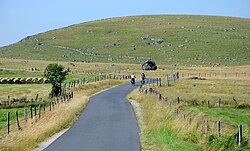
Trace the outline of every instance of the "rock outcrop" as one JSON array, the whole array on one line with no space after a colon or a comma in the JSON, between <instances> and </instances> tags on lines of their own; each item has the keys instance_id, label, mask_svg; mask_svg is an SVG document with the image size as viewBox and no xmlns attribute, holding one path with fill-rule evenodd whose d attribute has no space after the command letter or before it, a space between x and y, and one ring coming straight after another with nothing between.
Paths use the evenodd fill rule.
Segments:
<instances>
[{"instance_id":1,"label":"rock outcrop","mask_svg":"<svg viewBox=\"0 0 250 151\"><path fill-rule=\"evenodd\" d=\"M142 65L142 69L145 70L156 70L157 68L157 66L155 62L150 59L148 60L144 63Z\"/></svg>"}]
</instances>

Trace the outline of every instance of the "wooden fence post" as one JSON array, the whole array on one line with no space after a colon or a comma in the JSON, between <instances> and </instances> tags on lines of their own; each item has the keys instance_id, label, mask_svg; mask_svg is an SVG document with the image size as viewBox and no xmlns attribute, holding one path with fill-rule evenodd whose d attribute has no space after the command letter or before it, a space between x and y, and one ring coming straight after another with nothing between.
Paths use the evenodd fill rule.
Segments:
<instances>
[{"instance_id":1,"label":"wooden fence post","mask_svg":"<svg viewBox=\"0 0 250 151\"><path fill-rule=\"evenodd\" d=\"M184 113L182 116L182 122L184 123L186 117Z\"/></svg>"},{"instance_id":2,"label":"wooden fence post","mask_svg":"<svg viewBox=\"0 0 250 151\"><path fill-rule=\"evenodd\" d=\"M189 116L188 119L188 124L191 125L191 116Z\"/></svg>"},{"instance_id":3,"label":"wooden fence post","mask_svg":"<svg viewBox=\"0 0 250 151\"><path fill-rule=\"evenodd\" d=\"M169 75L167 73L167 80L168 86L170 86L169 79Z\"/></svg>"},{"instance_id":4,"label":"wooden fence post","mask_svg":"<svg viewBox=\"0 0 250 151\"><path fill-rule=\"evenodd\" d=\"M32 106L30 106L30 118L33 119Z\"/></svg>"},{"instance_id":5,"label":"wooden fence post","mask_svg":"<svg viewBox=\"0 0 250 151\"><path fill-rule=\"evenodd\" d=\"M208 120L205 120L205 133L206 135L209 131L209 124Z\"/></svg>"},{"instance_id":6,"label":"wooden fence post","mask_svg":"<svg viewBox=\"0 0 250 151\"><path fill-rule=\"evenodd\" d=\"M38 110L38 117L40 120L41 114L41 105L39 103Z\"/></svg>"},{"instance_id":7,"label":"wooden fence post","mask_svg":"<svg viewBox=\"0 0 250 151\"><path fill-rule=\"evenodd\" d=\"M14 112L16 113L16 120L17 126L19 130L21 129L20 126L18 116L18 111Z\"/></svg>"},{"instance_id":8,"label":"wooden fence post","mask_svg":"<svg viewBox=\"0 0 250 151\"><path fill-rule=\"evenodd\" d=\"M179 105L180 101L179 97L177 97L177 98L177 102Z\"/></svg>"},{"instance_id":9,"label":"wooden fence post","mask_svg":"<svg viewBox=\"0 0 250 151\"><path fill-rule=\"evenodd\" d=\"M65 93L63 97L64 101L65 103L66 101L66 95Z\"/></svg>"},{"instance_id":10,"label":"wooden fence post","mask_svg":"<svg viewBox=\"0 0 250 151\"><path fill-rule=\"evenodd\" d=\"M163 94L159 93L159 100L162 100L162 95Z\"/></svg>"},{"instance_id":11,"label":"wooden fence post","mask_svg":"<svg viewBox=\"0 0 250 151\"><path fill-rule=\"evenodd\" d=\"M181 111L177 108L176 112L177 118L179 116L180 112Z\"/></svg>"},{"instance_id":12,"label":"wooden fence post","mask_svg":"<svg viewBox=\"0 0 250 151\"><path fill-rule=\"evenodd\" d=\"M25 107L24 110L24 122L27 123L27 112Z\"/></svg>"},{"instance_id":13,"label":"wooden fence post","mask_svg":"<svg viewBox=\"0 0 250 151\"><path fill-rule=\"evenodd\" d=\"M49 109L51 112L51 100L49 103Z\"/></svg>"},{"instance_id":14,"label":"wooden fence post","mask_svg":"<svg viewBox=\"0 0 250 151\"><path fill-rule=\"evenodd\" d=\"M36 120L37 111L36 113L36 107L34 107L34 117L36 122L37 118Z\"/></svg>"},{"instance_id":15,"label":"wooden fence post","mask_svg":"<svg viewBox=\"0 0 250 151\"><path fill-rule=\"evenodd\" d=\"M240 123L238 126L238 131L237 142L240 147L242 140L243 136L242 135L242 125Z\"/></svg>"},{"instance_id":16,"label":"wooden fence post","mask_svg":"<svg viewBox=\"0 0 250 151\"><path fill-rule=\"evenodd\" d=\"M220 133L221 127L220 129L221 125L220 121L217 121L217 135L219 139L220 135Z\"/></svg>"},{"instance_id":17,"label":"wooden fence post","mask_svg":"<svg viewBox=\"0 0 250 151\"><path fill-rule=\"evenodd\" d=\"M38 95L37 93L35 100L36 102L38 99L39 93Z\"/></svg>"},{"instance_id":18,"label":"wooden fence post","mask_svg":"<svg viewBox=\"0 0 250 151\"><path fill-rule=\"evenodd\" d=\"M161 78L159 78L159 84L160 82L159 86L161 87L162 86L161 82Z\"/></svg>"},{"instance_id":19,"label":"wooden fence post","mask_svg":"<svg viewBox=\"0 0 250 151\"><path fill-rule=\"evenodd\" d=\"M45 114L46 107L44 102L43 106L44 114Z\"/></svg>"},{"instance_id":20,"label":"wooden fence post","mask_svg":"<svg viewBox=\"0 0 250 151\"><path fill-rule=\"evenodd\" d=\"M7 112L7 134L11 133L10 132L10 112Z\"/></svg>"}]
</instances>

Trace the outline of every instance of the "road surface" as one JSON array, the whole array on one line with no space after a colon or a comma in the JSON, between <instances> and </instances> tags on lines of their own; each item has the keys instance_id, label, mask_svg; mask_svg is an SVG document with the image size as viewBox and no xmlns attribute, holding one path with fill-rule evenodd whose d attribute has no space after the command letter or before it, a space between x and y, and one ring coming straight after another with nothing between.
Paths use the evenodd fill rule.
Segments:
<instances>
[{"instance_id":1,"label":"road surface","mask_svg":"<svg viewBox=\"0 0 250 151\"><path fill-rule=\"evenodd\" d=\"M62 135L45 149L45 151L140 151L141 149L139 131L139 129L135 114L130 103L125 99L126 95L130 93L134 89L138 86L131 86L129 83L124 85L118 86L105 91L95 95L91 97L87 106L84 110L80 115L78 119L69 130Z\"/></svg>"}]
</instances>

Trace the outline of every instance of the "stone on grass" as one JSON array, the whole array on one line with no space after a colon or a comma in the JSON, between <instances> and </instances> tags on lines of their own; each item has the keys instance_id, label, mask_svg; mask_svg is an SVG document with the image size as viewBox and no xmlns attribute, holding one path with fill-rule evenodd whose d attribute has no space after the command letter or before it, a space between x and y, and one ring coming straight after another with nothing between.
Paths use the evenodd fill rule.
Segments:
<instances>
[{"instance_id":1,"label":"stone on grass","mask_svg":"<svg viewBox=\"0 0 250 151\"><path fill-rule=\"evenodd\" d=\"M150 34L145 34L140 38L143 40L149 39L151 37Z\"/></svg>"},{"instance_id":2,"label":"stone on grass","mask_svg":"<svg viewBox=\"0 0 250 151\"><path fill-rule=\"evenodd\" d=\"M142 69L145 70L156 70L157 68L157 66L155 62L150 59L148 60L142 64Z\"/></svg>"}]
</instances>

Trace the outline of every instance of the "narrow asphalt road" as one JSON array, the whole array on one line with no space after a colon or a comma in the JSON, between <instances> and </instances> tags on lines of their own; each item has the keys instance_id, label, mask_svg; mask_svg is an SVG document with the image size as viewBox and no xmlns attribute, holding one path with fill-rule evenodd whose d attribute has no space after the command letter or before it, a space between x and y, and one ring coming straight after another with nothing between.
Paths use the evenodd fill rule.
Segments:
<instances>
[{"instance_id":1,"label":"narrow asphalt road","mask_svg":"<svg viewBox=\"0 0 250 151\"><path fill-rule=\"evenodd\" d=\"M87 106L81 114L78 119L71 128L45 149L45 151L140 151L141 149L139 131L139 129L135 114L130 103L125 98L125 96L138 86L132 86L129 84L119 86L115 87L95 95L91 97Z\"/></svg>"}]
</instances>

